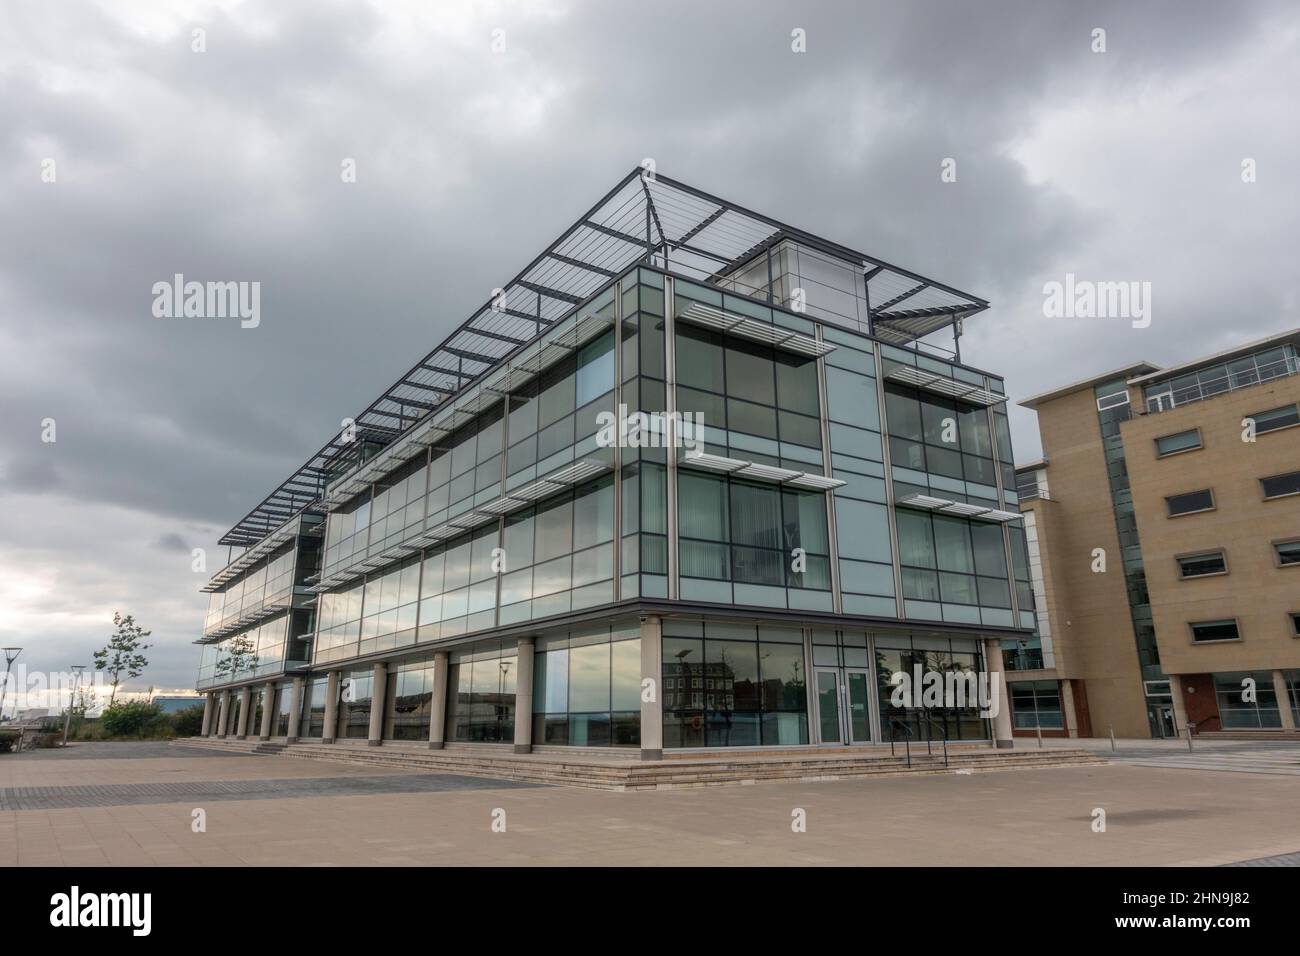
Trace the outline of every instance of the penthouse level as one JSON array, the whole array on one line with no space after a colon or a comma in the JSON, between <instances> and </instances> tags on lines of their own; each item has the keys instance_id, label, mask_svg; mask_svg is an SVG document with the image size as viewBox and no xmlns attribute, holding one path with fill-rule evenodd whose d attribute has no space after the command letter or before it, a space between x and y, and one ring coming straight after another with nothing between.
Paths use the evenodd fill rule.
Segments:
<instances>
[{"instance_id":1,"label":"penthouse level","mask_svg":"<svg viewBox=\"0 0 1300 956\"><path fill-rule=\"evenodd\" d=\"M222 736L429 741L429 745L628 747L656 759L664 749L872 744L897 736L1011 741L1007 706L987 719L971 706L924 709L892 706L889 679L898 670L1001 671L1000 643L1033 635L1035 615L1001 379L959 361L961 323L988 307L981 299L670 180L634 170L536 259L225 535L222 543L253 548L309 515L325 515L319 570L302 579L311 621L310 656L270 678L241 665L260 653L241 631L206 646L203 668L221 678L210 686L204 732ZM602 426L620 413L666 430L662 441L607 440L627 432Z\"/></svg>"}]
</instances>

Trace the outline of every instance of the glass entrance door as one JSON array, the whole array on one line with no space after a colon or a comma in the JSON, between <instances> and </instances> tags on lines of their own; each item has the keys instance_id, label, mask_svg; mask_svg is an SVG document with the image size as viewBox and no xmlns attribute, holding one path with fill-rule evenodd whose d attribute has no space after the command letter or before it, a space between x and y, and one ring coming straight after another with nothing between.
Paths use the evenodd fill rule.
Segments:
<instances>
[{"instance_id":1,"label":"glass entrance door","mask_svg":"<svg viewBox=\"0 0 1300 956\"><path fill-rule=\"evenodd\" d=\"M844 743L844 737L842 725L840 675L839 669L817 669L815 673L817 694L817 703L820 737L820 742L824 744Z\"/></svg>"},{"instance_id":2,"label":"glass entrance door","mask_svg":"<svg viewBox=\"0 0 1300 956\"><path fill-rule=\"evenodd\" d=\"M824 744L858 744L871 742L871 722L869 698L871 683L869 670L865 668L822 668L815 671L820 742Z\"/></svg>"},{"instance_id":3,"label":"glass entrance door","mask_svg":"<svg viewBox=\"0 0 1300 956\"><path fill-rule=\"evenodd\" d=\"M846 712L849 735L848 743L857 744L871 742L871 722L869 700L869 690L871 686L869 669L845 669L846 697Z\"/></svg>"}]
</instances>

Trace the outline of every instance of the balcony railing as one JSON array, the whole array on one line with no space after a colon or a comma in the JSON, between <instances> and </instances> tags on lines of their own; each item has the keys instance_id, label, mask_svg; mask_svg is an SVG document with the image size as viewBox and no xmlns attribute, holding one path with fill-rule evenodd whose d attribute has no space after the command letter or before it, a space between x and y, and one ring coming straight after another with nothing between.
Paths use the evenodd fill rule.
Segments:
<instances>
[{"instance_id":1,"label":"balcony railing","mask_svg":"<svg viewBox=\"0 0 1300 956\"><path fill-rule=\"evenodd\" d=\"M1039 670L1044 668L1044 661L1041 649L1028 649L1016 651L1004 649L1003 653L1005 670L1012 671Z\"/></svg>"},{"instance_id":2,"label":"balcony railing","mask_svg":"<svg viewBox=\"0 0 1300 956\"><path fill-rule=\"evenodd\" d=\"M1154 414L1244 388L1300 373L1300 359L1293 355L1286 355L1270 361L1254 361L1250 367L1233 370L1230 365L1208 370L1218 373L1203 378L1199 374L1196 382L1175 388L1172 381L1146 387L1146 408L1148 413Z\"/></svg>"}]
</instances>

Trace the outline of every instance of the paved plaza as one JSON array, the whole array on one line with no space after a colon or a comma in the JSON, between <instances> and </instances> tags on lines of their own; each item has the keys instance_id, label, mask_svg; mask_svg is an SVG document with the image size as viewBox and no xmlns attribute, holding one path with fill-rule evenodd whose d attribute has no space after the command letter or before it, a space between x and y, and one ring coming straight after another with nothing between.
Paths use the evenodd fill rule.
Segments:
<instances>
[{"instance_id":1,"label":"paved plaza","mask_svg":"<svg viewBox=\"0 0 1300 956\"><path fill-rule=\"evenodd\" d=\"M1199 752L1195 767L1171 750L1122 758L1106 765L625 793L548 786L152 743L103 743L0 758L0 865L587 865L1108 865L1295 865L1300 859L1300 780L1285 763L1300 756L1274 748L1237 747ZM1093 832L1094 810L1106 811L1106 833ZM192 832L195 809L202 809L206 832ZM806 817L806 833L791 829L800 809ZM1252 762L1284 772L1254 769Z\"/></svg>"}]
</instances>

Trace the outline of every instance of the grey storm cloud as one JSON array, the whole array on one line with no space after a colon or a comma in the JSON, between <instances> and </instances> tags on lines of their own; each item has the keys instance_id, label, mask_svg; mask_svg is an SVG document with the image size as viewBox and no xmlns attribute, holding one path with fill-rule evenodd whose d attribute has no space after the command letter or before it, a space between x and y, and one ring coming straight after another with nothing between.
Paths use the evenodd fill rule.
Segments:
<instances>
[{"instance_id":1,"label":"grey storm cloud","mask_svg":"<svg viewBox=\"0 0 1300 956\"><path fill-rule=\"evenodd\" d=\"M1004 374L1015 398L1141 357L1165 364L1296 325L1297 135L1284 110L1300 80L1300 14L1288 3L1113 2L735 3L291 3L129 5L17 2L0 7L0 483L0 506L19 516L0 536L0 573L18 580L0 637L18 636L58 664L102 641L115 606L154 629L155 664L142 682L177 687L193 682L204 600L189 548L208 547L208 573L226 559L214 540L622 176L647 156L666 174L988 298L994 308L968 323L964 359ZM1064 273L1154 281L1156 318L1150 329L1044 320L1041 287ZM252 330L233 320L154 318L151 288L180 272L188 279L260 281L262 322ZM1038 452L1032 416L1013 409L1016 444L1023 458ZM1244 156L1258 159L1259 183L1245 187L1237 174ZM956 159L958 182L939 182L943 159ZM58 421L57 443L40 443L44 418ZM1093 29L1106 29L1107 53L1091 52ZM807 53L791 52L793 29L806 31ZM343 160L356 161L357 183L340 181ZM205 29L206 52L191 50L193 29ZM41 181L44 161L55 161L56 182ZM504 50L491 52L492 30L503 30Z\"/></svg>"}]
</instances>

